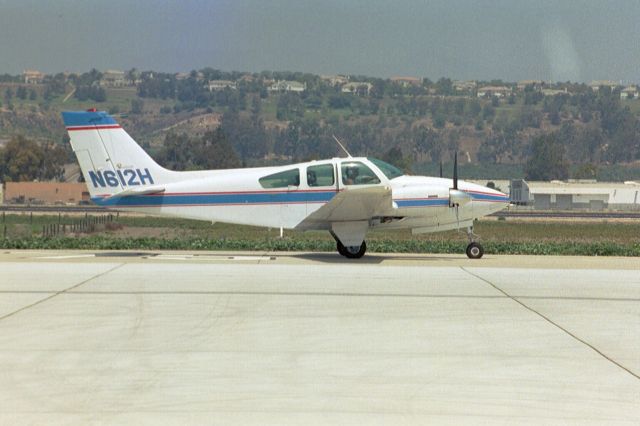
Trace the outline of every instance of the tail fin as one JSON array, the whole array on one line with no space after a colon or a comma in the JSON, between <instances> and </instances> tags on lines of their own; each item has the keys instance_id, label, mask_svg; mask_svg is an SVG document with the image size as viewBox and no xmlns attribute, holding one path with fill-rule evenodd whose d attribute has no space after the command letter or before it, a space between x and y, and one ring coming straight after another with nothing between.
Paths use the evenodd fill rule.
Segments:
<instances>
[{"instance_id":1,"label":"tail fin","mask_svg":"<svg viewBox=\"0 0 640 426\"><path fill-rule=\"evenodd\" d=\"M147 187L161 185L171 181L171 175L175 173L160 166L127 134L113 118L105 112L98 112L93 110L78 112L62 112L63 120L69 134L73 150L76 155L88 188L92 198L116 195L125 191L136 190L143 190Z\"/></svg>"}]
</instances>

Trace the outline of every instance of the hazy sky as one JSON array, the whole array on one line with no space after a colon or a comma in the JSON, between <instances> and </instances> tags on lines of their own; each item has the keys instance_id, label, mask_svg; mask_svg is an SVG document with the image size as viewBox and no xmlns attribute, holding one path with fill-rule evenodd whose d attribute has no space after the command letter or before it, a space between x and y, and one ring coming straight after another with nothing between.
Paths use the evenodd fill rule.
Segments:
<instances>
[{"instance_id":1,"label":"hazy sky","mask_svg":"<svg viewBox=\"0 0 640 426\"><path fill-rule=\"evenodd\" d=\"M291 70L323 74L362 74L372 76L415 76L436 79L443 76L459 79L502 79L510 81L529 79L587 81L605 79L640 82L640 0L362 0L183 0L179 1L123 0L0 0L0 73L17 74L28 68L49 72L139 68L173 72L210 67L231 71Z\"/></svg>"}]
</instances>

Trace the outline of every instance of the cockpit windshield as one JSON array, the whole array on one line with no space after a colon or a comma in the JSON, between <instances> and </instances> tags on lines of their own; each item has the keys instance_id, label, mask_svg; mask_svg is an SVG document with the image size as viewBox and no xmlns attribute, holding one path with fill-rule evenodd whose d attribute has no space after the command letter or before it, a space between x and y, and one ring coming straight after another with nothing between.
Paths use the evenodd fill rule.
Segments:
<instances>
[{"instance_id":1,"label":"cockpit windshield","mask_svg":"<svg viewBox=\"0 0 640 426\"><path fill-rule=\"evenodd\" d=\"M368 160L378 167L383 174L390 180L405 174L402 171L396 167L381 160L374 158L369 157Z\"/></svg>"}]
</instances>

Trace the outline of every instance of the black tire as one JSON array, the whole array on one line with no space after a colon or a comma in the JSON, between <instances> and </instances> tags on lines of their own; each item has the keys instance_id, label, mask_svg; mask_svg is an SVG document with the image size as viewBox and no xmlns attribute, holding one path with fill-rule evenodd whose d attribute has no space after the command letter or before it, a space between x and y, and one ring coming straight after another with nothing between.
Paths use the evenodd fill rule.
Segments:
<instances>
[{"instance_id":1,"label":"black tire","mask_svg":"<svg viewBox=\"0 0 640 426\"><path fill-rule=\"evenodd\" d=\"M364 240L360 246L353 246L345 247L342 243L338 241L337 244L337 251L343 256L347 258L354 259L361 258L365 254L366 250L366 243Z\"/></svg>"},{"instance_id":2,"label":"black tire","mask_svg":"<svg viewBox=\"0 0 640 426\"><path fill-rule=\"evenodd\" d=\"M336 242L337 246L337 250L339 254L346 257L344 247L339 241Z\"/></svg>"},{"instance_id":3,"label":"black tire","mask_svg":"<svg viewBox=\"0 0 640 426\"><path fill-rule=\"evenodd\" d=\"M472 242L467 246L466 251L466 255L471 259L481 259L484 253L484 250L482 245L476 242Z\"/></svg>"}]
</instances>

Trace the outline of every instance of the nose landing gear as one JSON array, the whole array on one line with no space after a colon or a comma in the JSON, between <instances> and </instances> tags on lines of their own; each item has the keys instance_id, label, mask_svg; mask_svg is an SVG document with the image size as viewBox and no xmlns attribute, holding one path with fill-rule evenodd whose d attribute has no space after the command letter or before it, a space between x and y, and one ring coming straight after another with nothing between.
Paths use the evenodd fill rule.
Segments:
<instances>
[{"instance_id":1,"label":"nose landing gear","mask_svg":"<svg viewBox=\"0 0 640 426\"><path fill-rule=\"evenodd\" d=\"M484 251L483 246L479 243L475 241L478 236L473 233L473 227L471 226L467 228L467 235L469 239L469 243L466 248L466 255L471 259L479 259L483 257Z\"/></svg>"}]
</instances>

